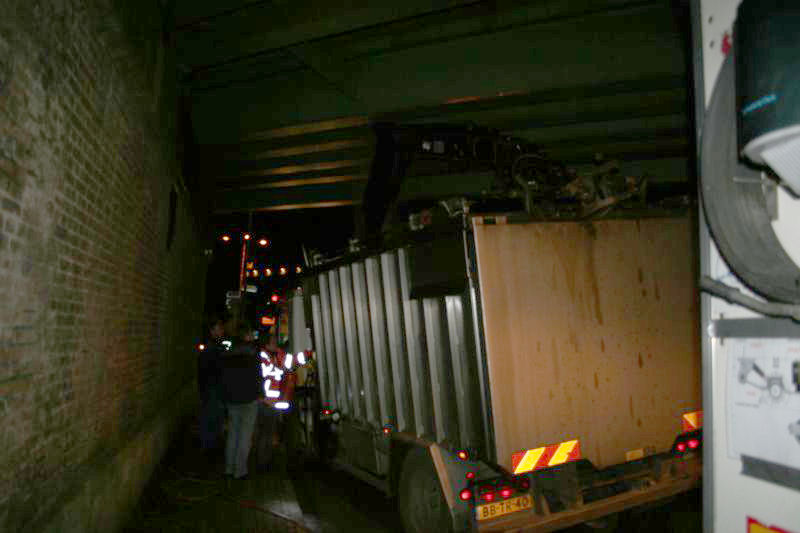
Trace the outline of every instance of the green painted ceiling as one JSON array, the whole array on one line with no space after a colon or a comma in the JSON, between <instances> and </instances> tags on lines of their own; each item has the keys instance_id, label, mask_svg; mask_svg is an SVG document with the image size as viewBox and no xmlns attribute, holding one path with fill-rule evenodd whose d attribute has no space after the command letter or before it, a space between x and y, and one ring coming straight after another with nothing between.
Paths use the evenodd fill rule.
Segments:
<instances>
[{"instance_id":1,"label":"green painted ceiling","mask_svg":"<svg viewBox=\"0 0 800 533\"><path fill-rule=\"evenodd\" d=\"M384 1L333 2L320 0L234 1L178 0L175 6L179 70L189 97L200 179L213 193L215 211L220 214L249 212L266 217L288 210L330 207L340 220L343 207L360 202L372 152L371 121L477 123L542 144L552 156L578 168L589 164L597 151L621 160L625 171L648 174L656 181L687 181L690 155L686 37L679 7L668 1L595 0L483 1Z\"/></svg>"}]
</instances>

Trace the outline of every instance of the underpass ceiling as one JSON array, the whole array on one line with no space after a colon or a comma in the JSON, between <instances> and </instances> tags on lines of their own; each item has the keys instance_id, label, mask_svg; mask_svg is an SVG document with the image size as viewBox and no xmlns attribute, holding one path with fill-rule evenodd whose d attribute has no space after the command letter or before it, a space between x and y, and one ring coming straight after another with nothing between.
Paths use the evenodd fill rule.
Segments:
<instances>
[{"instance_id":1,"label":"underpass ceiling","mask_svg":"<svg viewBox=\"0 0 800 533\"><path fill-rule=\"evenodd\" d=\"M647 172L652 180L686 181L690 151L684 27L678 8L669 1L585 0L521 2L458 1L350 2L345 6L321 1L233 1L220 8L219 2L176 0L177 56L191 100L191 118L203 182L213 191L216 213L252 211L269 218L288 209L334 207L339 220L343 207L358 205L366 181L373 142L369 124L377 119L405 123L475 123L542 144L551 156L579 169L591 163L597 152L621 160L625 172Z\"/></svg>"}]
</instances>

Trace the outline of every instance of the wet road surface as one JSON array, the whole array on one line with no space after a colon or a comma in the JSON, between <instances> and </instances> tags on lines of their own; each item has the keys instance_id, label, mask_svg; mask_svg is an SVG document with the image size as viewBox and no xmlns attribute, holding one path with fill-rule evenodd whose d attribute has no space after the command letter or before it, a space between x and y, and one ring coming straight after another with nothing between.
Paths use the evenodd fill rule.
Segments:
<instances>
[{"instance_id":1,"label":"wet road surface","mask_svg":"<svg viewBox=\"0 0 800 533\"><path fill-rule=\"evenodd\" d=\"M167 532L310 531L327 533L347 531L400 532L399 518L390 499L371 486L319 463L288 457L285 450L278 449L268 470L258 471L252 461L248 478L244 480L230 480L223 476L224 460L219 456L209 460L197 449L196 425L186 427L158 467L134 511L125 533L162 531Z\"/></svg>"},{"instance_id":2,"label":"wet road surface","mask_svg":"<svg viewBox=\"0 0 800 533\"><path fill-rule=\"evenodd\" d=\"M257 471L253 464L247 480L227 480L222 475L224 463L221 457L208 461L197 448L196 426L187 424L156 471L133 513L124 533L189 531L196 532L260 531L291 532L401 532L400 520L393 502L373 487L325 465L288 456L285 450L278 450L268 471ZM621 513L610 524L617 528L593 529L583 526L563 530L570 533L604 531L662 533L700 533L702 529L700 491L696 490L654 507Z\"/></svg>"}]
</instances>

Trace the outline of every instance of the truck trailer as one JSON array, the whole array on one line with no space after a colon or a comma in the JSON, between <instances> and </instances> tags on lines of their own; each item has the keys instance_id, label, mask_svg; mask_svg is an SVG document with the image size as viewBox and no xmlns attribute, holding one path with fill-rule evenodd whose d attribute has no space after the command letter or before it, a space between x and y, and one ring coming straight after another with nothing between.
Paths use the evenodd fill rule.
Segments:
<instances>
[{"instance_id":1,"label":"truck trailer","mask_svg":"<svg viewBox=\"0 0 800 533\"><path fill-rule=\"evenodd\" d=\"M453 228L412 232L401 242L386 242L381 249L359 251L315 267L306 277L294 309L304 308L317 363L318 420L314 426L317 452L338 467L396 497L405 531L550 531L585 522L596 524L620 511L664 499L696 487L701 476L702 424L695 224L690 215L676 212L586 221L535 220L525 213L464 214Z\"/></svg>"}]
</instances>

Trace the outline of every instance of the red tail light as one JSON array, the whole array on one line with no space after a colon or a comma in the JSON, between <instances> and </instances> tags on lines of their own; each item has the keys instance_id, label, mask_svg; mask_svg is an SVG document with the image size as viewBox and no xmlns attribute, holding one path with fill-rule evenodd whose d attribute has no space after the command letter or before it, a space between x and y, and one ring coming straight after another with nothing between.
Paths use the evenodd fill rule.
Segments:
<instances>
[{"instance_id":1,"label":"red tail light","mask_svg":"<svg viewBox=\"0 0 800 533\"><path fill-rule=\"evenodd\" d=\"M504 487L499 490L499 494L501 498L506 499L510 497L513 493L513 489L512 489L508 487Z\"/></svg>"},{"instance_id":2,"label":"red tail light","mask_svg":"<svg viewBox=\"0 0 800 533\"><path fill-rule=\"evenodd\" d=\"M496 494L493 485L485 485L480 488L480 499L486 502L493 502L496 498Z\"/></svg>"},{"instance_id":3,"label":"red tail light","mask_svg":"<svg viewBox=\"0 0 800 533\"><path fill-rule=\"evenodd\" d=\"M462 490L461 490L459 494L459 498L463 501L467 501L471 500L472 496L472 492L470 489L466 488Z\"/></svg>"},{"instance_id":4,"label":"red tail light","mask_svg":"<svg viewBox=\"0 0 800 533\"><path fill-rule=\"evenodd\" d=\"M391 432L391 428L388 426L384 426L382 430L383 434L385 435L389 435Z\"/></svg>"},{"instance_id":5,"label":"red tail light","mask_svg":"<svg viewBox=\"0 0 800 533\"><path fill-rule=\"evenodd\" d=\"M528 478L526 477L522 477L518 482L518 486L521 491L525 491L529 489L530 487L530 482Z\"/></svg>"},{"instance_id":6,"label":"red tail light","mask_svg":"<svg viewBox=\"0 0 800 533\"><path fill-rule=\"evenodd\" d=\"M466 473L466 479L470 480L474 479L476 475L475 472L474 472L471 471Z\"/></svg>"},{"instance_id":7,"label":"red tail light","mask_svg":"<svg viewBox=\"0 0 800 533\"><path fill-rule=\"evenodd\" d=\"M702 445L702 429L699 429L679 435L673 446L673 453L679 454L683 454L690 451L699 451Z\"/></svg>"}]
</instances>

